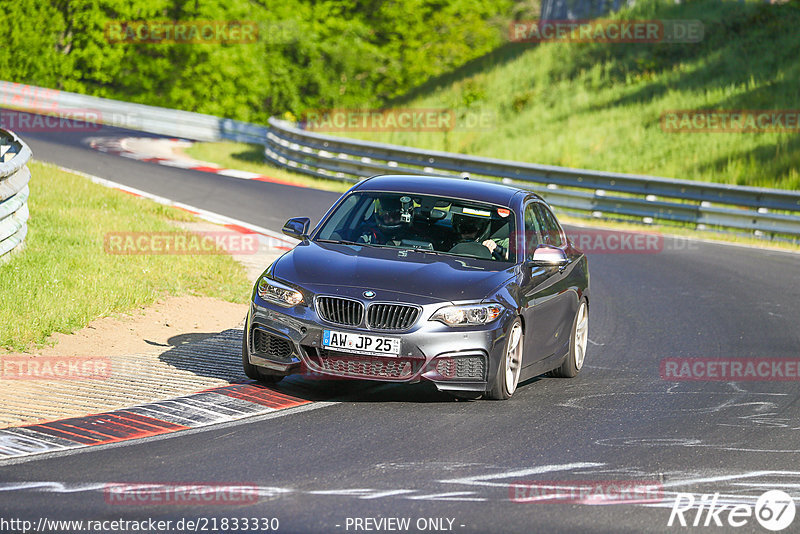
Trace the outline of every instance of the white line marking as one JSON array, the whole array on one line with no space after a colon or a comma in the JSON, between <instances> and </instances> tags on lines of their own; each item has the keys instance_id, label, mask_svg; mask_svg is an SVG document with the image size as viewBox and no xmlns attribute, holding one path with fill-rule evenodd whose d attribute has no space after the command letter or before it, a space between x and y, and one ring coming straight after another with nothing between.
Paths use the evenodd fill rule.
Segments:
<instances>
[{"instance_id":1,"label":"white line marking","mask_svg":"<svg viewBox=\"0 0 800 534\"><path fill-rule=\"evenodd\" d=\"M276 239L293 247L297 243L276 232L260 226L249 223L200 208L169 199L93 175L65 167L61 166L55 166L60 170L76 174L84 177L99 185L128 192L154 201L161 204L183 209L192 212L202 219L219 224L233 224Z\"/></svg>"},{"instance_id":2,"label":"white line marking","mask_svg":"<svg viewBox=\"0 0 800 534\"><path fill-rule=\"evenodd\" d=\"M171 160L163 159L159 161L158 160L158 164L171 167L177 168L190 169L200 166L197 162L191 161L187 161Z\"/></svg>"},{"instance_id":3,"label":"white line marking","mask_svg":"<svg viewBox=\"0 0 800 534\"><path fill-rule=\"evenodd\" d=\"M488 499L479 497L469 497L476 494L473 492L450 492L448 493L440 493L406 497L406 499L413 500L447 501L463 501L484 502Z\"/></svg>"},{"instance_id":4,"label":"white line marking","mask_svg":"<svg viewBox=\"0 0 800 534\"><path fill-rule=\"evenodd\" d=\"M690 485L696 485L717 482L721 482L740 479L751 478L770 475L800 475L800 472L788 471L753 471L753 472L731 475L724 475L674 481L661 483L663 488Z\"/></svg>"},{"instance_id":5,"label":"white line marking","mask_svg":"<svg viewBox=\"0 0 800 534\"><path fill-rule=\"evenodd\" d=\"M52 493L76 493L89 491L102 490L106 484L97 482L89 483L80 483L76 484L52 481L35 481L31 482L11 483L4 483L0 484L0 492L6 492L24 490L37 490Z\"/></svg>"},{"instance_id":6,"label":"white line marking","mask_svg":"<svg viewBox=\"0 0 800 534\"><path fill-rule=\"evenodd\" d=\"M243 179L252 179L259 178L263 175L256 173L251 172L232 169L223 169L216 172L216 174L224 175L225 176Z\"/></svg>"},{"instance_id":7,"label":"white line marking","mask_svg":"<svg viewBox=\"0 0 800 534\"><path fill-rule=\"evenodd\" d=\"M343 496L354 497L365 500L375 499L388 496L401 495L415 492L416 490L405 489L383 490L360 488L354 488L350 489L318 490L304 492L313 495Z\"/></svg>"},{"instance_id":8,"label":"white line marking","mask_svg":"<svg viewBox=\"0 0 800 534\"><path fill-rule=\"evenodd\" d=\"M501 487L508 487L508 484L495 483L486 481L501 479L522 477L560 471L566 471L591 467L600 467L607 464L592 462L577 462L568 464L554 465L548 465L525 469L493 474L459 478L454 479L440 480L439 483L446 483Z\"/></svg>"}]
</instances>

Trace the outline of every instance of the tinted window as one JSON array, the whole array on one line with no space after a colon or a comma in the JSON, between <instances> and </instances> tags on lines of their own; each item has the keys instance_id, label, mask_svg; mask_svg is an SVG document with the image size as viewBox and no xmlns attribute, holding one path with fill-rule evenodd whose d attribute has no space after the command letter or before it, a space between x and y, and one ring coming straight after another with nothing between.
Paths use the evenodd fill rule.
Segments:
<instances>
[{"instance_id":1,"label":"tinted window","mask_svg":"<svg viewBox=\"0 0 800 534\"><path fill-rule=\"evenodd\" d=\"M351 195L345 199L336 211L328 220L325 227L326 229L324 236L321 232L320 237L326 239L342 239L344 235L348 234L356 224L356 215L359 211L363 211L369 207L366 202L360 202L360 198L356 195Z\"/></svg>"},{"instance_id":2,"label":"tinted window","mask_svg":"<svg viewBox=\"0 0 800 534\"><path fill-rule=\"evenodd\" d=\"M562 236L561 228L551 211L542 204L536 204L536 208L544 225L544 243L550 245L558 247L562 247L564 244Z\"/></svg>"},{"instance_id":3,"label":"tinted window","mask_svg":"<svg viewBox=\"0 0 800 534\"><path fill-rule=\"evenodd\" d=\"M510 237L515 235L514 213L508 208L472 201L410 193L357 192L348 196L335 210L319 230L316 239L322 241L345 242L369 246L414 249L506 262L516 262L515 245Z\"/></svg>"},{"instance_id":4,"label":"tinted window","mask_svg":"<svg viewBox=\"0 0 800 534\"><path fill-rule=\"evenodd\" d=\"M532 203L527 205L524 215L525 215L525 228L526 250L526 258L530 259L531 258L536 247L544 242L542 235L543 224L541 220L541 217L537 210L533 207L536 205Z\"/></svg>"}]
</instances>

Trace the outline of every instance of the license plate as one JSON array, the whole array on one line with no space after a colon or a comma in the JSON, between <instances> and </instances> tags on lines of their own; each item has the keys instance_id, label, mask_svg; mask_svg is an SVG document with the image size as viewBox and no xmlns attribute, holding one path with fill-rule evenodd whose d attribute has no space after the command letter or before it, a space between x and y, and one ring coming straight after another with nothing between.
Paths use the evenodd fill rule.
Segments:
<instances>
[{"instance_id":1,"label":"license plate","mask_svg":"<svg viewBox=\"0 0 800 534\"><path fill-rule=\"evenodd\" d=\"M386 337L337 331L323 330L323 346L329 348L350 352L375 355L399 355L400 349L400 338Z\"/></svg>"}]
</instances>

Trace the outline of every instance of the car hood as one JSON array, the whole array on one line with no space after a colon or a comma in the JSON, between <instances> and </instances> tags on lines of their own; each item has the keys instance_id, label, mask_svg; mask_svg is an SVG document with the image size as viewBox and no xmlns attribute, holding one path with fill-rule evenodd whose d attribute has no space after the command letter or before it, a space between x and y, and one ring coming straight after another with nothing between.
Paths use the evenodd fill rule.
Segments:
<instances>
[{"instance_id":1,"label":"car hood","mask_svg":"<svg viewBox=\"0 0 800 534\"><path fill-rule=\"evenodd\" d=\"M352 288L415 295L428 302L478 300L488 297L493 290L514 276L514 268L511 264L461 257L434 254L403 249L309 242L300 244L276 261L272 268L273 276L316 292L339 292L332 288Z\"/></svg>"}]
</instances>

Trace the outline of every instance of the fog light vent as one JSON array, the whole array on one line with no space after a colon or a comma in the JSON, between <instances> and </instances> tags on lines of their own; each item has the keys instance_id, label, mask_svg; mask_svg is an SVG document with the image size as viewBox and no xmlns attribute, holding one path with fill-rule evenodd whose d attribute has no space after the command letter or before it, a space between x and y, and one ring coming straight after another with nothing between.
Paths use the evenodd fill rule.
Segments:
<instances>
[{"instance_id":1,"label":"fog light vent","mask_svg":"<svg viewBox=\"0 0 800 534\"><path fill-rule=\"evenodd\" d=\"M457 365L455 359L449 358L442 358L437 361L436 368L437 371L442 377L450 379L455 378L456 376Z\"/></svg>"},{"instance_id":2,"label":"fog light vent","mask_svg":"<svg viewBox=\"0 0 800 534\"><path fill-rule=\"evenodd\" d=\"M253 351L264 355L270 359L280 361L291 361L292 352L292 348L289 341L269 333L263 330L257 328L253 330L253 344L252 342Z\"/></svg>"},{"instance_id":3,"label":"fog light vent","mask_svg":"<svg viewBox=\"0 0 800 534\"><path fill-rule=\"evenodd\" d=\"M452 357L438 359L436 365L436 371L443 377L447 379L470 380L485 380L485 358L478 355L472 356Z\"/></svg>"}]
</instances>

